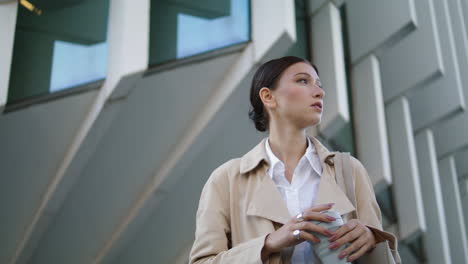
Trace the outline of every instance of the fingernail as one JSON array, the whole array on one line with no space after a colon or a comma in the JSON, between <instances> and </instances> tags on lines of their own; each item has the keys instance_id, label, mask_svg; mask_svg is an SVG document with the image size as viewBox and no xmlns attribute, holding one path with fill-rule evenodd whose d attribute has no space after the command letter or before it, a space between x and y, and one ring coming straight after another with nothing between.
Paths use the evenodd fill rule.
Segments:
<instances>
[{"instance_id":1,"label":"fingernail","mask_svg":"<svg viewBox=\"0 0 468 264\"><path fill-rule=\"evenodd\" d=\"M336 204L334 203L330 203L329 202L328 207L331 207Z\"/></svg>"},{"instance_id":2,"label":"fingernail","mask_svg":"<svg viewBox=\"0 0 468 264\"><path fill-rule=\"evenodd\" d=\"M325 232L327 236L332 237L334 235L331 231L327 230Z\"/></svg>"},{"instance_id":3,"label":"fingernail","mask_svg":"<svg viewBox=\"0 0 468 264\"><path fill-rule=\"evenodd\" d=\"M346 254L347 253L344 252L340 253L339 258L342 259Z\"/></svg>"},{"instance_id":4,"label":"fingernail","mask_svg":"<svg viewBox=\"0 0 468 264\"><path fill-rule=\"evenodd\" d=\"M336 235L333 235L328 239L331 243L336 237Z\"/></svg>"},{"instance_id":5,"label":"fingernail","mask_svg":"<svg viewBox=\"0 0 468 264\"><path fill-rule=\"evenodd\" d=\"M350 257L346 260L349 262L355 261L354 260L354 258L352 257Z\"/></svg>"},{"instance_id":6,"label":"fingernail","mask_svg":"<svg viewBox=\"0 0 468 264\"><path fill-rule=\"evenodd\" d=\"M335 218L330 216L326 216L327 219L331 221L335 221L337 219Z\"/></svg>"},{"instance_id":7,"label":"fingernail","mask_svg":"<svg viewBox=\"0 0 468 264\"><path fill-rule=\"evenodd\" d=\"M335 249L337 245L337 243L333 243L331 244L330 244L328 248L331 249Z\"/></svg>"}]
</instances>

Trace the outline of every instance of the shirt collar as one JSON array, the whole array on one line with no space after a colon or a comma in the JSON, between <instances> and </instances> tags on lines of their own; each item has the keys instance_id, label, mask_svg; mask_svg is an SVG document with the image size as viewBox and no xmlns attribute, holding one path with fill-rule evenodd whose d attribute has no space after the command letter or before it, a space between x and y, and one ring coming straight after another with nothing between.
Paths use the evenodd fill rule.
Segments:
<instances>
[{"instance_id":1,"label":"shirt collar","mask_svg":"<svg viewBox=\"0 0 468 264\"><path fill-rule=\"evenodd\" d=\"M316 168L317 164L313 162L314 158L315 157L319 158L316 150L314 146L308 137L307 136L307 141L308 145L306 151L304 155L306 157L310 164L312 168L316 171L319 176L321 176L321 167L320 169ZM266 154L270 164L270 168L269 169L273 171L276 165L282 161L275 155L271 149L269 142L269 138L267 138L265 142ZM270 173L270 177L273 177L273 173Z\"/></svg>"},{"instance_id":2,"label":"shirt collar","mask_svg":"<svg viewBox=\"0 0 468 264\"><path fill-rule=\"evenodd\" d=\"M254 147L241 157L240 164L240 174L246 174L260 167L260 165L264 165L269 166L268 159L266 155L266 151L265 142L267 138L265 137ZM337 152L332 152L327 149L318 139L312 136L308 136L317 151L318 156L320 160L320 164L322 169L325 165L334 166L333 158Z\"/></svg>"}]
</instances>

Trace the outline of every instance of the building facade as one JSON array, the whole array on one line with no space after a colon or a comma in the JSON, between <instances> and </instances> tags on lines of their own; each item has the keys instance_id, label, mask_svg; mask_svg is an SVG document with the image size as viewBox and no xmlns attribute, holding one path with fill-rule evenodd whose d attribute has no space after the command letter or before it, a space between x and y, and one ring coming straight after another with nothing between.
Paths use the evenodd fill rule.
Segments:
<instances>
[{"instance_id":1,"label":"building facade","mask_svg":"<svg viewBox=\"0 0 468 264\"><path fill-rule=\"evenodd\" d=\"M362 161L369 173L383 214L384 228L398 235L403 263L468 263L468 111L468 0L244 0L219 1L161 0L100 0L24 1L2 0L0 6L0 263L186 263L194 237L195 215L201 190L212 171L225 161L242 155L267 134L257 133L248 117L250 80L257 67L265 61L285 55L294 55L309 59L317 65L326 94L322 122L308 133L318 137L331 149L349 152Z\"/></svg>"}]
</instances>

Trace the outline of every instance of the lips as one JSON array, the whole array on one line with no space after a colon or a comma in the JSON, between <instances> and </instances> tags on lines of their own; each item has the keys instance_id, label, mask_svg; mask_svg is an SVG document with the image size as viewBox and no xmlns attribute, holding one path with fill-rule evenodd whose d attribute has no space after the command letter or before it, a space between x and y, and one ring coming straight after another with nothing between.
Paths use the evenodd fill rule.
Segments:
<instances>
[{"instance_id":1,"label":"lips","mask_svg":"<svg viewBox=\"0 0 468 264\"><path fill-rule=\"evenodd\" d=\"M322 103L321 102L317 102L311 105L313 107L317 107L321 109L322 109Z\"/></svg>"}]
</instances>

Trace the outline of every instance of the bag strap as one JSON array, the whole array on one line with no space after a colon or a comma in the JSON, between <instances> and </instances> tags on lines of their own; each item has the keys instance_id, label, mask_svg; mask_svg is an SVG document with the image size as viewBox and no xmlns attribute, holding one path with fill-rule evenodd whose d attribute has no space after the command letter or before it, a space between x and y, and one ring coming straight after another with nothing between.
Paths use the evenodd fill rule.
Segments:
<instances>
[{"instance_id":1,"label":"bag strap","mask_svg":"<svg viewBox=\"0 0 468 264\"><path fill-rule=\"evenodd\" d=\"M335 164L335 171L336 179L337 183L340 187L345 193L355 208L356 208L356 200L353 176L352 175L351 157L349 153L338 152L335 156L334 162ZM401 264L401 261L396 252L392 251L389 246L387 240L386 242L377 244L376 248L353 263L368 263L375 264L373 263L386 264ZM357 210L352 212L352 217L358 219Z\"/></svg>"},{"instance_id":2,"label":"bag strap","mask_svg":"<svg viewBox=\"0 0 468 264\"><path fill-rule=\"evenodd\" d=\"M352 175L352 169L351 162L350 153L346 152L340 152L335 155L334 163L335 161L335 168L336 182L345 193L350 201L351 201L352 205L356 208L356 200L353 176ZM358 218L357 209L351 213L353 218Z\"/></svg>"}]
</instances>

